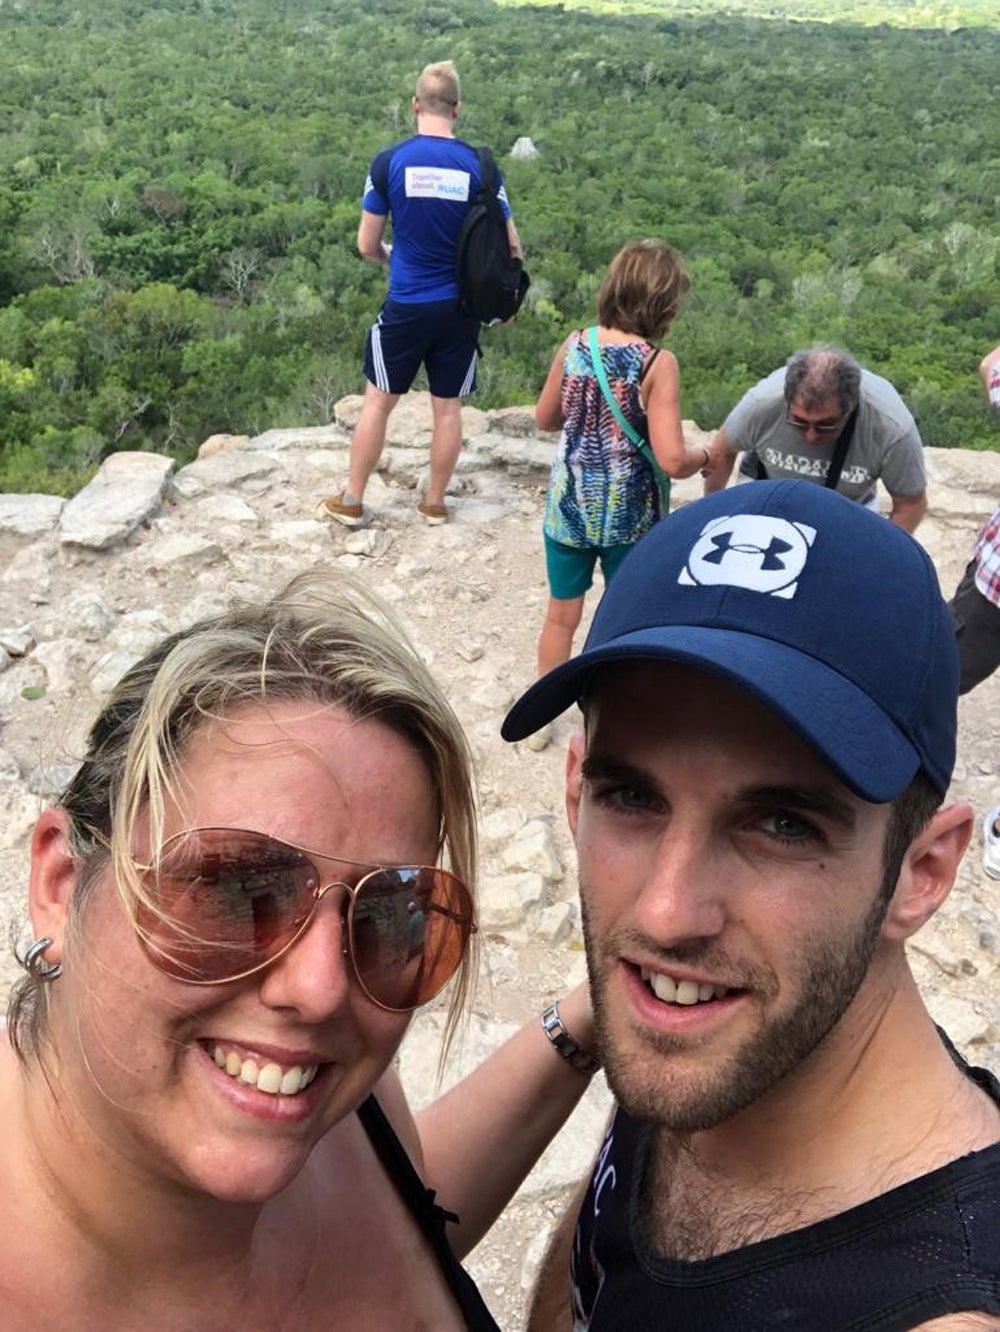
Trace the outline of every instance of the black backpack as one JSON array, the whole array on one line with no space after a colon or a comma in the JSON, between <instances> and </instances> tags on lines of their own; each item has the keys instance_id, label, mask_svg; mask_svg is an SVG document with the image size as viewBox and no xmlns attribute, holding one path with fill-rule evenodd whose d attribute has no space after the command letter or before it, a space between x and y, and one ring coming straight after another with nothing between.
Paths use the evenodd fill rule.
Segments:
<instances>
[{"instance_id":1,"label":"black backpack","mask_svg":"<svg viewBox=\"0 0 1000 1332\"><path fill-rule=\"evenodd\" d=\"M473 196L459 233L456 250L456 275L459 292L459 311L484 323L509 320L518 312L531 281L520 259L511 257L506 222L497 197L499 183L495 161L490 149L483 147L475 149L479 160L480 186ZM388 200L389 163L396 146L382 156L372 177L373 185Z\"/></svg>"},{"instance_id":2,"label":"black backpack","mask_svg":"<svg viewBox=\"0 0 1000 1332\"><path fill-rule=\"evenodd\" d=\"M531 281L521 261L510 254L507 226L497 195L499 182L495 161L489 148L476 148L480 169L480 185L474 196L459 233L456 252L456 276L458 284L460 312L487 324L512 318L519 310Z\"/></svg>"}]
</instances>

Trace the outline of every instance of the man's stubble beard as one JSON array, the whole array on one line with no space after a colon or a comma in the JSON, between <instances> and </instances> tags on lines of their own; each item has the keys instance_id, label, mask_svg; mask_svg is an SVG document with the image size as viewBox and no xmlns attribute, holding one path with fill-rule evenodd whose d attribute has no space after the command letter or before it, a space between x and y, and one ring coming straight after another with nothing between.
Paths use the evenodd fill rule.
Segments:
<instances>
[{"instance_id":1,"label":"man's stubble beard","mask_svg":"<svg viewBox=\"0 0 1000 1332\"><path fill-rule=\"evenodd\" d=\"M724 1056L725 1063L701 1076L697 1085L672 1085L669 1060L692 1048L688 1041L644 1030L637 1050L626 1054L615 1049L598 954L588 910L588 894L581 877L580 902L597 1040L609 1085L622 1109L632 1116L684 1133L713 1129L755 1102L807 1059L831 1031L852 1002L868 972L888 908L888 897L880 892L854 935L846 940L815 945L798 955L794 976L797 995L792 1011L767 1021L736 1050ZM671 961L692 965L722 956L711 942L660 952L667 972ZM734 968L730 963L726 974L744 972L749 988L759 996L777 988L777 979L768 968ZM659 1062L661 1076L648 1077L647 1070Z\"/></svg>"}]
</instances>

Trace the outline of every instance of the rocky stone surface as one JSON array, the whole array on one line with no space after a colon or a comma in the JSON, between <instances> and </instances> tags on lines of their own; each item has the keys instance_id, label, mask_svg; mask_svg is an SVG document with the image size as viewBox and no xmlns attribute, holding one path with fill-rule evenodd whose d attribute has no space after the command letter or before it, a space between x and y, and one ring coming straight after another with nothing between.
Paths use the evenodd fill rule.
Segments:
<instances>
[{"instance_id":1,"label":"rocky stone surface","mask_svg":"<svg viewBox=\"0 0 1000 1332\"><path fill-rule=\"evenodd\" d=\"M384 461L369 490L371 524L355 533L311 519L315 502L344 482L348 439L361 399L338 402L332 426L207 440L198 460L178 471L157 455L114 455L95 483L67 504L48 496L0 496L0 905L11 920L22 919L28 836L34 816L70 774L99 701L126 667L162 635L244 597L258 597L310 565L358 570L402 615L466 728L478 763L482 841L482 968L472 1016L443 1077L450 1080L584 974L574 860L563 817L562 773L572 716L557 722L553 742L541 753L499 741L503 710L532 677L535 641L546 599L540 518L552 441L535 435L529 410L464 411L466 443L454 483L448 525L429 530L416 514L417 488L425 475L430 416L427 395L412 394L394 416ZM912 959L934 1013L975 1061L1000 1066L1000 888L982 875L977 837L949 903L913 944ZM560 1215L600 1136L609 1098L600 1079L470 1263L504 1329L522 1327L523 1300L551 1224ZM949 592L957 583L979 525L1000 496L1000 455L928 449L931 513L919 531ZM952 796L971 801L979 814L1000 800L1000 673L961 703L960 749ZM400 1058L403 1075L417 1105L435 1094L442 1013L440 1003L415 1021ZM675 504L697 496L697 479L675 486ZM0 982L13 979L13 960L2 960Z\"/></svg>"}]
</instances>

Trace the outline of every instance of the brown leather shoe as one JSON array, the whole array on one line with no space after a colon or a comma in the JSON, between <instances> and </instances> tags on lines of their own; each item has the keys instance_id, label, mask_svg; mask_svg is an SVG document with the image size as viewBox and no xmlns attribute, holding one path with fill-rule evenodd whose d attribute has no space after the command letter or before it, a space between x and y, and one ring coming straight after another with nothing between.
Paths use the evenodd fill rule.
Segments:
<instances>
[{"instance_id":1,"label":"brown leather shoe","mask_svg":"<svg viewBox=\"0 0 1000 1332\"><path fill-rule=\"evenodd\" d=\"M362 503L344 503L342 491L319 502L314 511L314 516L319 522L329 517L349 528L356 528L362 526L364 522L364 512Z\"/></svg>"},{"instance_id":2,"label":"brown leather shoe","mask_svg":"<svg viewBox=\"0 0 1000 1332\"><path fill-rule=\"evenodd\" d=\"M435 526L444 524L447 520L447 511L444 504L430 503L425 500L418 503L417 509L428 525Z\"/></svg>"}]
</instances>

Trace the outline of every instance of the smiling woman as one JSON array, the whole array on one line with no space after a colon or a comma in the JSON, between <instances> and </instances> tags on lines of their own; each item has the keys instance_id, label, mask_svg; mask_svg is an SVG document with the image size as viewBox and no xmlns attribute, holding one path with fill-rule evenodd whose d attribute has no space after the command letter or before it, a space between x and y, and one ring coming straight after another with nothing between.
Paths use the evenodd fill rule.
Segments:
<instances>
[{"instance_id":1,"label":"smiling woman","mask_svg":"<svg viewBox=\"0 0 1000 1332\"><path fill-rule=\"evenodd\" d=\"M65 1326L81 1329L315 1328L317 1322L354 1329L496 1327L457 1259L481 1237L588 1083L580 1067L558 1057L538 1024L527 1027L415 1122L391 1066L412 1012L452 982L449 1030L461 1014L473 980L475 817L470 761L459 724L400 627L360 584L306 574L265 605L240 609L172 636L126 674L93 727L86 758L57 806L42 814L33 837L29 905L35 941L25 954L26 976L12 998L0 1076L4 1139L0 1157L12 1200L0 1254L7 1329ZM563 1017L577 1037L591 1038L588 999L576 992L565 1000Z\"/></svg>"}]
</instances>

